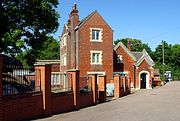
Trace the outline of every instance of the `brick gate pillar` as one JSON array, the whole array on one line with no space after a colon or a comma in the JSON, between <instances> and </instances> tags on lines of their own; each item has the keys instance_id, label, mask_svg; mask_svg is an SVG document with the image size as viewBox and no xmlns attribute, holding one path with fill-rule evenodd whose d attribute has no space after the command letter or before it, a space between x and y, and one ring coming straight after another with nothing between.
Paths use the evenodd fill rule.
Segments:
<instances>
[{"instance_id":1,"label":"brick gate pillar","mask_svg":"<svg viewBox=\"0 0 180 121\"><path fill-rule=\"evenodd\" d=\"M121 89L121 76L119 75L115 75L114 78L114 97L117 98L121 97L121 92L122 94Z\"/></svg>"},{"instance_id":2,"label":"brick gate pillar","mask_svg":"<svg viewBox=\"0 0 180 121\"><path fill-rule=\"evenodd\" d=\"M131 90L131 80L129 76L127 76L127 94L130 94Z\"/></svg>"},{"instance_id":3,"label":"brick gate pillar","mask_svg":"<svg viewBox=\"0 0 180 121\"><path fill-rule=\"evenodd\" d=\"M124 77L120 78L123 80L121 80L123 85L123 90L121 94L124 96L126 91L126 78Z\"/></svg>"},{"instance_id":4,"label":"brick gate pillar","mask_svg":"<svg viewBox=\"0 0 180 121\"><path fill-rule=\"evenodd\" d=\"M43 103L44 115L46 116L50 116L51 114L51 65L47 64L43 65L37 65L35 66L36 74L36 76L35 74L37 80L36 80L37 82L36 81L36 85L37 83L38 82L42 83L40 85L41 90L43 94Z\"/></svg>"},{"instance_id":5,"label":"brick gate pillar","mask_svg":"<svg viewBox=\"0 0 180 121\"><path fill-rule=\"evenodd\" d=\"M98 93L97 80L97 74L94 74L89 76L93 77L92 78L92 84L93 98L93 103L96 104L98 103Z\"/></svg>"},{"instance_id":6,"label":"brick gate pillar","mask_svg":"<svg viewBox=\"0 0 180 121\"><path fill-rule=\"evenodd\" d=\"M68 73L72 75L71 76L73 86L74 100L74 110L78 110L79 108L79 70L74 70L76 69L72 70L68 70Z\"/></svg>"},{"instance_id":7,"label":"brick gate pillar","mask_svg":"<svg viewBox=\"0 0 180 121\"><path fill-rule=\"evenodd\" d=\"M102 103L106 101L106 76L102 75L99 75L98 77L99 85L98 83L99 97L99 102Z\"/></svg>"}]
</instances>

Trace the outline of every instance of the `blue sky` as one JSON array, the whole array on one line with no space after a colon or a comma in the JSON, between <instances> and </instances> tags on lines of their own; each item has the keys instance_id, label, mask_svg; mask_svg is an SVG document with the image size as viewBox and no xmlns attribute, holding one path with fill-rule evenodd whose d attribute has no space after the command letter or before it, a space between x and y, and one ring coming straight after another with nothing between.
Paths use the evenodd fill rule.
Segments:
<instances>
[{"instance_id":1,"label":"blue sky","mask_svg":"<svg viewBox=\"0 0 180 121\"><path fill-rule=\"evenodd\" d=\"M72 8L73 3L77 3L77 5L79 12L79 16L81 20L92 12L92 11L97 10L111 27L114 31L114 40L121 38L125 38L129 37L132 38L141 39L143 43L148 43L153 51L157 45L163 40L164 40L170 44L180 44L180 0L98 0L62 0L58 2L60 3L57 9L61 16L59 20L60 25L57 32L53 35L57 40L62 31L63 25L67 22L68 16Z\"/></svg>"}]
</instances>

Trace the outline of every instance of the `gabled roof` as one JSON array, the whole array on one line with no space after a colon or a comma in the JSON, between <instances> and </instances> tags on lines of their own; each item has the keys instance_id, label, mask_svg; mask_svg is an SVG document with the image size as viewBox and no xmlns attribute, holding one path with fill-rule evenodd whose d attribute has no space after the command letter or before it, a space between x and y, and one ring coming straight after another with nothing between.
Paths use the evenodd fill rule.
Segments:
<instances>
[{"instance_id":1,"label":"gabled roof","mask_svg":"<svg viewBox=\"0 0 180 121\"><path fill-rule=\"evenodd\" d=\"M131 55L132 53L135 57L137 61L138 60L142 57L143 53L144 52L132 52L131 50Z\"/></svg>"},{"instance_id":2,"label":"gabled roof","mask_svg":"<svg viewBox=\"0 0 180 121\"><path fill-rule=\"evenodd\" d=\"M154 66L154 62L144 48L142 52L133 52L129 51L129 49L121 42L118 43L118 44L114 46L114 50L118 49L119 46L121 46L128 55L136 62L135 65L135 66L139 66L143 61L145 59L147 63L151 66Z\"/></svg>"},{"instance_id":3,"label":"gabled roof","mask_svg":"<svg viewBox=\"0 0 180 121\"><path fill-rule=\"evenodd\" d=\"M120 45L130 57L135 61L137 61L136 58L129 50L122 42L119 42L118 44L114 46L114 50L117 50Z\"/></svg>"},{"instance_id":4,"label":"gabled roof","mask_svg":"<svg viewBox=\"0 0 180 121\"><path fill-rule=\"evenodd\" d=\"M83 26L81 25L84 25L93 15L98 14L102 19L109 27L110 28L111 28L106 22L103 18L98 12L96 9L95 11L94 11L88 15L88 16L81 20L77 26L76 25L75 30L79 29L79 28Z\"/></svg>"},{"instance_id":5,"label":"gabled roof","mask_svg":"<svg viewBox=\"0 0 180 121\"><path fill-rule=\"evenodd\" d=\"M67 32L68 28L67 24L65 22L63 29L61 36L61 37Z\"/></svg>"},{"instance_id":6,"label":"gabled roof","mask_svg":"<svg viewBox=\"0 0 180 121\"><path fill-rule=\"evenodd\" d=\"M150 66L154 66L154 62L144 48L142 54L143 52L143 54L136 63L135 66L139 66L143 61L143 60L147 60L146 61Z\"/></svg>"}]
</instances>

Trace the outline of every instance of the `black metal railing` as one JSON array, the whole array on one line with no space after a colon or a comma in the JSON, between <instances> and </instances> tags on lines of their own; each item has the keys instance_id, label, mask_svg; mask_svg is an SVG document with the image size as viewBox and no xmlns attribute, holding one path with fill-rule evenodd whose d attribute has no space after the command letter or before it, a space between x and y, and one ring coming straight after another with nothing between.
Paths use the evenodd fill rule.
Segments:
<instances>
[{"instance_id":1,"label":"black metal railing","mask_svg":"<svg viewBox=\"0 0 180 121\"><path fill-rule=\"evenodd\" d=\"M2 76L3 90L3 95L7 95L22 94L33 92L40 91L40 82L36 82L35 77L35 70L32 68L26 68L22 66L20 62L15 59L8 57L9 56L4 56L3 59L3 72Z\"/></svg>"}]
</instances>

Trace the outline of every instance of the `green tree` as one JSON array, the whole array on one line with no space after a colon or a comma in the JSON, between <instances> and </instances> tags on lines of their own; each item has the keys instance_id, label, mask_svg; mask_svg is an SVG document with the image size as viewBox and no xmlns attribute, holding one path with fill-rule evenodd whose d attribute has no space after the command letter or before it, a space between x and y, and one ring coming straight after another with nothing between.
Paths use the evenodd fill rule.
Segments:
<instances>
[{"instance_id":1,"label":"green tree","mask_svg":"<svg viewBox=\"0 0 180 121\"><path fill-rule=\"evenodd\" d=\"M56 11L55 8L57 8L58 2L58 0L1 0L0 3L0 53L6 53L11 55L12 56L18 56L23 51L26 56L31 62L28 64L33 64L37 57L39 51L45 40L47 40L47 35L48 37L50 33L56 32L56 31L58 27L58 21L59 15Z\"/></svg>"},{"instance_id":2,"label":"green tree","mask_svg":"<svg viewBox=\"0 0 180 121\"><path fill-rule=\"evenodd\" d=\"M47 38L43 44L41 48L42 49L39 49L37 54L36 55L36 59L41 60L47 60L60 59L60 51L59 47L60 47L59 41L58 41L51 36L49 37L47 37ZM28 66L32 64L30 63L33 61L29 60L34 58L35 57L30 57L34 55L31 55L31 51L33 50L28 50L30 51L25 51L20 53L16 58L21 61L24 66ZM35 61L34 59L33 63Z\"/></svg>"},{"instance_id":3,"label":"green tree","mask_svg":"<svg viewBox=\"0 0 180 121\"><path fill-rule=\"evenodd\" d=\"M171 63L171 58L172 60L171 56L172 54L171 49L171 45L167 43L164 41L164 58L165 62L164 60L165 64L170 63ZM162 43L158 45L155 49L154 61L159 62L157 63L162 63L163 61L163 54L162 47Z\"/></svg>"},{"instance_id":4,"label":"green tree","mask_svg":"<svg viewBox=\"0 0 180 121\"><path fill-rule=\"evenodd\" d=\"M165 70L166 71L171 71L173 76L173 80L179 80L180 78L179 73L180 75L180 50L179 52L180 48L180 45L178 44L173 45L169 44L166 42L164 42L164 60L165 66L164 64ZM158 45L155 50L154 55L154 60L156 63L156 68L160 69L161 77L163 77L163 58L162 47L162 43Z\"/></svg>"},{"instance_id":5,"label":"green tree","mask_svg":"<svg viewBox=\"0 0 180 121\"><path fill-rule=\"evenodd\" d=\"M174 66L176 68L180 68L180 44L176 44L171 47L171 53L172 51L171 56L172 64L171 62L172 66Z\"/></svg>"},{"instance_id":6,"label":"green tree","mask_svg":"<svg viewBox=\"0 0 180 121\"><path fill-rule=\"evenodd\" d=\"M143 49L147 49L145 50L151 55L152 52L150 46L149 48L148 44L142 43L142 41L138 39L126 38L122 38L124 39L118 39L115 41L114 42L115 45L119 43L120 42L122 42L127 48L127 44L130 44L131 46L131 51L143 51ZM129 41L131 43L128 43L128 39Z\"/></svg>"},{"instance_id":7,"label":"green tree","mask_svg":"<svg viewBox=\"0 0 180 121\"><path fill-rule=\"evenodd\" d=\"M58 41L52 37L49 37L45 42L43 45L43 46L40 51L39 55L37 59L45 60L48 59L52 60L55 59L60 59L60 48L59 50L60 45L59 41Z\"/></svg>"}]
</instances>

